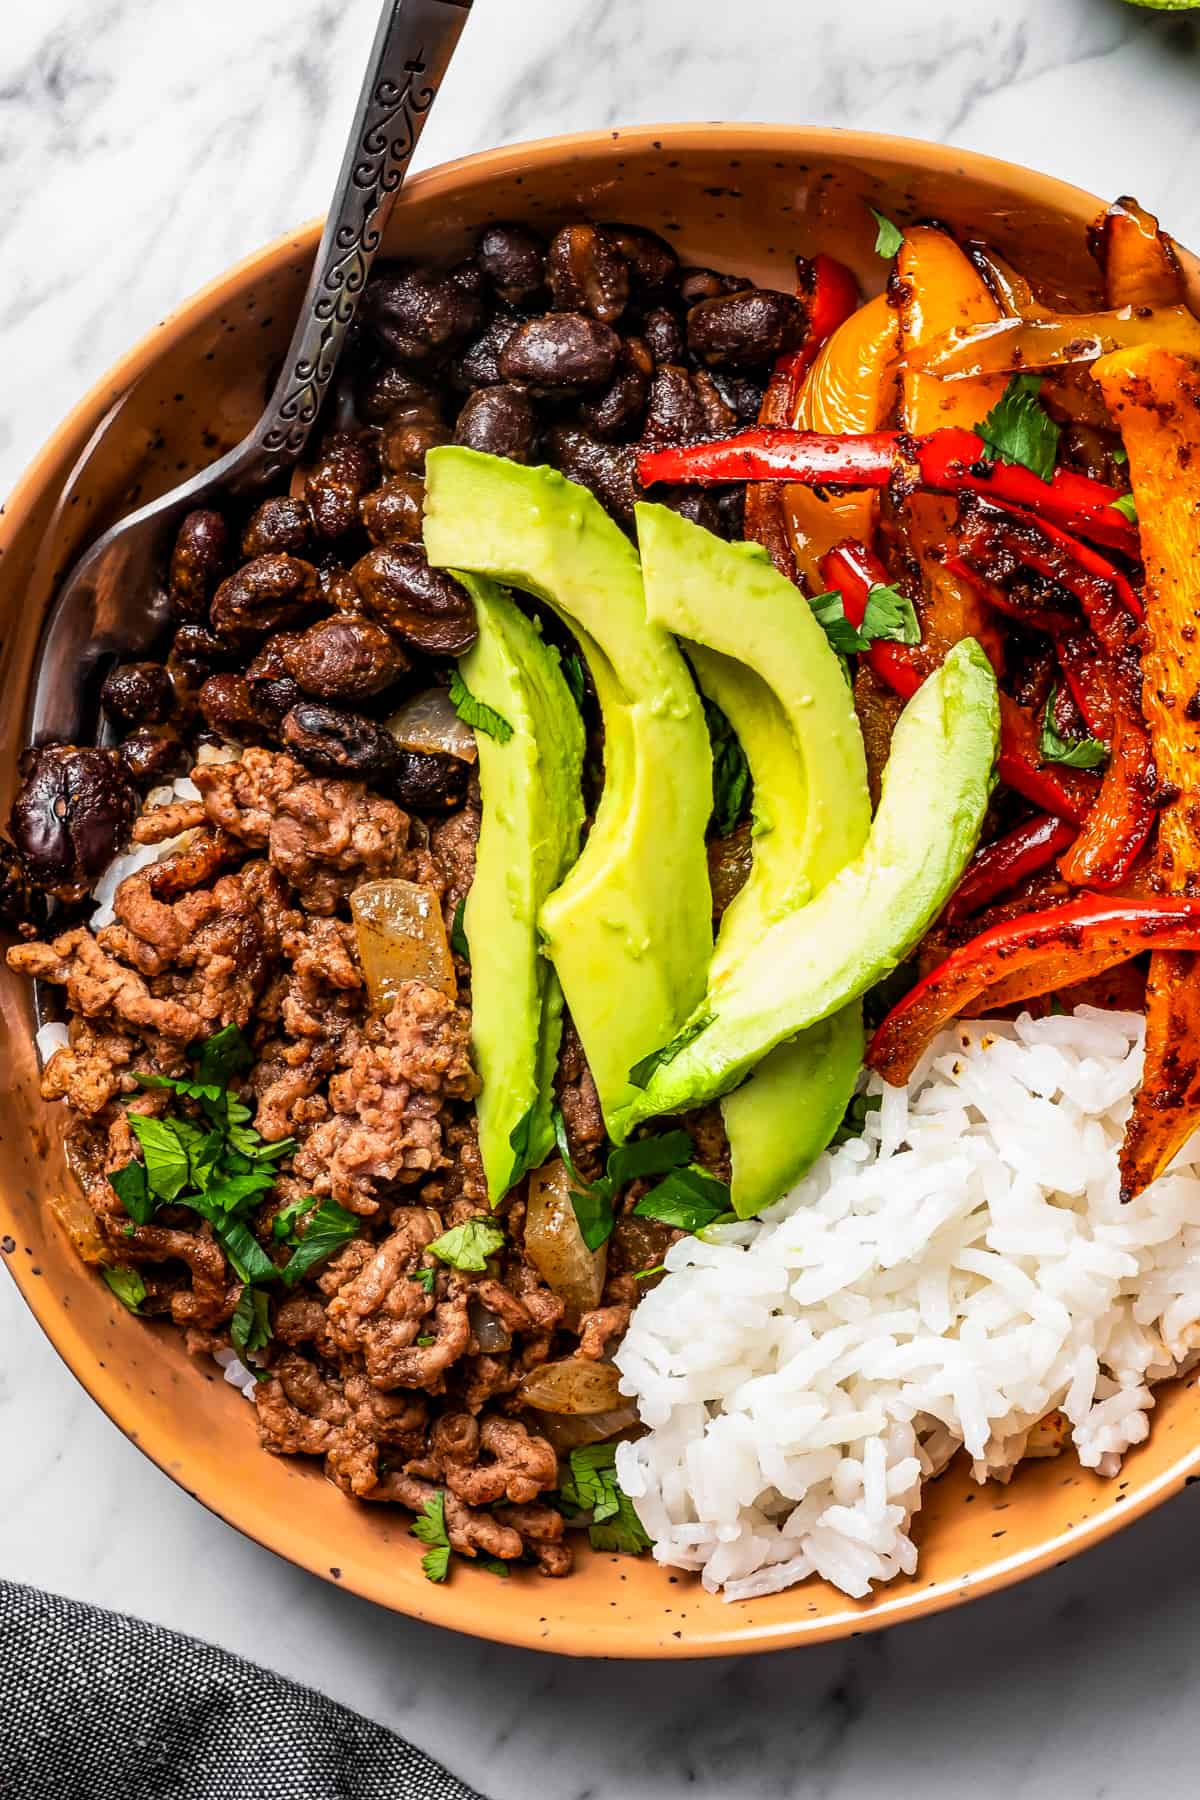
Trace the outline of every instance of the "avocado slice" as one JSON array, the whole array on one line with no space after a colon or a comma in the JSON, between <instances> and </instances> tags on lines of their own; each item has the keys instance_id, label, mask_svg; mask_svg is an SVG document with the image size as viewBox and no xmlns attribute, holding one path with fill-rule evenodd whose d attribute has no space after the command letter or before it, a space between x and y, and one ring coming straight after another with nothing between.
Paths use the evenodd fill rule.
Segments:
<instances>
[{"instance_id":1,"label":"avocado slice","mask_svg":"<svg viewBox=\"0 0 1200 1800\"><path fill-rule=\"evenodd\" d=\"M805 602L757 546L727 543L660 506L640 505L637 516L649 615L684 638L701 689L723 710L744 750L753 780L753 862L750 877L722 918L709 974L710 988L736 966L774 921L803 904L862 850L870 827L870 803L861 735L843 668ZM780 1046L721 1105L732 1161L731 1194L738 1216L749 1217L784 1193L808 1168L838 1127L857 1080L863 1045L861 1006L856 1002L808 1036Z\"/></svg>"},{"instance_id":2,"label":"avocado slice","mask_svg":"<svg viewBox=\"0 0 1200 1800\"><path fill-rule=\"evenodd\" d=\"M584 733L578 709L560 670L558 653L545 643L534 622L493 582L464 575L480 627L477 641L460 660L461 673L473 696L499 714L513 730L506 740L477 731L482 812L474 879L464 907L463 928L469 945L479 946L472 960L472 1053L483 1084L477 1102L480 1151L491 1204L495 1205L527 1168L540 1166L553 1147L552 1088L562 1021L562 993L553 969L542 954L537 921L541 906L577 857L583 819L582 784Z\"/></svg>"},{"instance_id":3,"label":"avocado slice","mask_svg":"<svg viewBox=\"0 0 1200 1800\"><path fill-rule=\"evenodd\" d=\"M898 964L917 942L957 882L975 846L991 792L999 729L996 680L984 652L972 638L957 643L904 709L896 730L876 816L863 851L810 902L776 920L732 967L726 968L646 1078L645 1088L621 1116L625 1131L645 1119L688 1109L727 1094L771 1049L848 1005Z\"/></svg>"},{"instance_id":4,"label":"avocado slice","mask_svg":"<svg viewBox=\"0 0 1200 1800\"><path fill-rule=\"evenodd\" d=\"M425 545L431 564L488 575L547 601L576 633L594 681L604 724L605 784L590 833L576 865L541 907L540 927L585 1050L607 1123L636 1095L628 1070L672 1036L702 997L713 938L704 839L711 806L711 753L700 701L680 652L667 632L647 621L640 565L635 550L589 492L548 468L531 468L456 446L432 450L426 462Z\"/></svg>"}]
</instances>

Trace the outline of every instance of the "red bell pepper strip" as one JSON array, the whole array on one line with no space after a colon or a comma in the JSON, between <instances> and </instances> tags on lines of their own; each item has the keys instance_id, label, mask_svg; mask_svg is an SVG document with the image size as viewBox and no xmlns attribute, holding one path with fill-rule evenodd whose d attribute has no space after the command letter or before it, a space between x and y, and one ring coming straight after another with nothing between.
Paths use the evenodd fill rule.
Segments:
<instances>
[{"instance_id":1,"label":"red bell pepper strip","mask_svg":"<svg viewBox=\"0 0 1200 1800\"><path fill-rule=\"evenodd\" d=\"M746 480L785 481L824 486L883 487L893 478L947 492L973 492L1050 515L1062 525L1119 549L1136 560L1140 552L1137 530L1112 507L1121 490L1068 470L1057 470L1047 483L1022 466L992 461L979 434L952 427L918 439L893 430L853 435L793 431L770 425L756 427L725 439L648 452L638 459L638 475L644 487L658 482L723 483Z\"/></svg>"},{"instance_id":2,"label":"red bell pepper strip","mask_svg":"<svg viewBox=\"0 0 1200 1800\"><path fill-rule=\"evenodd\" d=\"M1112 706L1111 754L1096 803L1080 835L1060 862L1060 872L1074 886L1115 887L1125 879L1149 837L1155 818L1158 784L1151 741L1141 706L1140 630L1141 604L1124 576L1094 550L1032 515L998 507L975 496L964 496L959 505L963 556L990 576L1026 566L1056 582L1076 597L1102 650Z\"/></svg>"},{"instance_id":3,"label":"red bell pepper strip","mask_svg":"<svg viewBox=\"0 0 1200 1800\"><path fill-rule=\"evenodd\" d=\"M775 366L776 373L787 374L793 405L803 376L828 338L857 309L859 296L857 279L846 265L822 252L809 259L797 257L797 295L807 306L807 329L804 341L796 350L780 355Z\"/></svg>"},{"instance_id":4,"label":"red bell pepper strip","mask_svg":"<svg viewBox=\"0 0 1200 1800\"><path fill-rule=\"evenodd\" d=\"M947 923L955 923L981 910L999 895L1008 891L1028 876L1049 865L1076 837L1074 824L1043 812L980 849L972 861L945 909L943 916Z\"/></svg>"},{"instance_id":5,"label":"red bell pepper strip","mask_svg":"<svg viewBox=\"0 0 1200 1800\"><path fill-rule=\"evenodd\" d=\"M988 579L959 556L949 556L944 560L947 571L970 585L991 607L1034 629L1040 630L1057 639L1058 635L1078 628L1078 616L1063 610L1015 598L997 583Z\"/></svg>"},{"instance_id":6,"label":"red bell pepper strip","mask_svg":"<svg viewBox=\"0 0 1200 1800\"><path fill-rule=\"evenodd\" d=\"M1085 820L1100 789L1095 777L1081 771L1040 763L1038 730L1032 716L1001 692L1001 735L997 770L1000 780L1043 810L1079 825ZM847 621L860 628L871 586L888 581L884 567L869 549L853 540L844 540L819 561L820 577L841 596ZM906 701L917 691L928 670L918 653L920 648L877 638L866 652L873 673Z\"/></svg>"},{"instance_id":7,"label":"red bell pepper strip","mask_svg":"<svg viewBox=\"0 0 1200 1800\"><path fill-rule=\"evenodd\" d=\"M1171 896L1134 900L1090 895L988 929L955 951L927 975L886 1015L869 1044L865 1062L894 1086L906 1082L937 1032L981 995L1019 972L1041 963L1058 971L1057 986L1076 978L1071 963L1077 959L1080 971L1093 975L1150 949L1200 950L1200 900Z\"/></svg>"},{"instance_id":8,"label":"red bell pepper strip","mask_svg":"<svg viewBox=\"0 0 1200 1800\"><path fill-rule=\"evenodd\" d=\"M1095 639L1087 628L1077 625L1073 629L1054 635L1054 643L1062 673L1073 698L1092 735L1106 743L1111 743L1114 729L1114 702L1107 667Z\"/></svg>"}]
</instances>

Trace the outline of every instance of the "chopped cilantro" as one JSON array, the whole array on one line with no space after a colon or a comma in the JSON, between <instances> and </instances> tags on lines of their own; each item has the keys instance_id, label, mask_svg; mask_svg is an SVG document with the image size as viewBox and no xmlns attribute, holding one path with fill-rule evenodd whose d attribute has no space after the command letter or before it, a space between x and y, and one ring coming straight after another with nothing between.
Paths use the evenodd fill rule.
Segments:
<instances>
[{"instance_id":1,"label":"chopped cilantro","mask_svg":"<svg viewBox=\"0 0 1200 1800\"><path fill-rule=\"evenodd\" d=\"M488 1258L504 1247L506 1240L503 1231L483 1217L474 1217L446 1232L427 1247L429 1252L445 1263L462 1271L483 1272L486 1268Z\"/></svg>"},{"instance_id":2,"label":"chopped cilantro","mask_svg":"<svg viewBox=\"0 0 1200 1800\"><path fill-rule=\"evenodd\" d=\"M157 1200L163 1203L173 1202L187 1185L191 1175L191 1167L185 1135L178 1130L178 1121L147 1117L131 1111L126 1115L130 1128L142 1148L147 1185Z\"/></svg>"},{"instance_id":3,"label":"chopped cilantro","mask_svg":"<svg viewBox=\"0 0 1200 1800\"><path fill-rule=\"evenodd\" d=\"M883 258L890 260L897 254L903 242L903 231L892 221L874 207L868 204L868 209L877 224L877 233L874 248L876 254Z\"/></svg>"},{"instance_id":4,"label":"chopped cilantro","mask_svg":"<svg viewBox=\"0 0 1200 1800\"><path fill-rule=\"evenodd\" d=\"M635 1205L634 1214L655 1219L688 1232L697 1232L731 1213L729 1185L693 1166L674 1169Z\"/></svg>"},{"instance_id":5,"label":"chopped cilantro","mask_svg":"<svg viewBox=\"0 0 1200 1800\"><path fill-rule=\"evenodd\" d=\"M513 727L502 715L472 695L458 669L451 676L448 696L460 719L477 732L481 732L503 745L509 741L513 734Z\"/></svg>"},{"instance_id":6,"label":"chopped cilantro","mask_svg":"<svg viewBox=\"0 0 1200 1800\"><path fill-rule=\"evenodd\" d=\"M266 1345L272 1336L268 1296L263 1290L244 1286L230 1323L230 1339L243 1361L248 1363L251 1356Z\"/></svg>"},{"instance_id":7,"label":"chopped cilantro","mask_svg":"<svg viewBox=\"0 0 1200 1800\"><path fill-rule=\"evenodd\" d=\"M253 1054L239 1027L231 1023L203 1041L197 1060L196 1081L201 1084L209 1084L226 1090L232 1077L250 1068L254 1060Z\"/></svg>"},{"instance_id":8,"label":"chopped cilantro","mask_svg":"<svg viewBox=\"0 0 1200 1800\"><path fill-rule=\"evenodd\" d=\"M450 934L451 949L469 963L470 959L470 945L465 933L464 920L466 897L462 896L458 901L454 912Z\"/></svg>"},{"instance_id":9,"label":"chopped cilantro","mask_svg":"<svg viewBox=\"0 0 1200 1800\"><path fill-rule=\"evenodd\" d=\"M1116 501L1111 503L1112 509L1118 511L1132 526L1139 523L1136 503L1132 492L1119 497Z\"/></svg>"},{"instance_id":10,"label":"chopped cilantro","mask_svg":"<svg viewBox=\"0 0 1200 1800\"><path fill-rule=\"evenodd\" d=\"M149 1191L145 1164L138 1161L133 1161L108 1175L109 1182L120 1199L131 1220L143 1225L150 1222L157 1204Z\"/></svg>"},{"instance_id":11,"label":"chopped cilantro","mask_svg":"<svg viewBox=\"0 0 1200 1800\"><path fill-rule=\"evenodd\" d=\"M300 1241L295 1229L298 1219L316 1205L316 1197L312 1195L304 1195L286 1204L275 1216L272 1222L272 1235L278 1241L290 1242L293 1246Z\"/></svg>"},{"instance_id":12,"label":"chopped cilantro","mask_svg":"<svg viewBox=\"0 0 1200 1800\"><path fill-rule=\"evenodd\" d=\"M578 652L572 651L562 659L562 674L578 708L582 711L585 699L586 681L582 660Z\"/></svg>"},{"instance_id":13,"label":"chopped cilantro","mask_svg":"<svg viewBox=\"0 0 1200 1800\"><path fill-rule=\"evenodd\" d=\"M666 1272L666 1264L660 1264L635 1272L632 1278L636 1281L641 1281Z\"/></svg>"},{"instance_id":14,"label":"chopped cilantro","mask_svg":"<svg viewBox=\"0 0 1200 1800\"><path fill-rule=\"evenodd\" d=\"M693 1141L686 1131L678 1130L613 1148L608 1155L605 1175L590 1184L584 1184L568 1158L564 1155L569 1175L576 1186L571 1192L572 1203L584 1242L589 1250L595 1251L608 1239L614 1224L614 1201L619 1190L629 1182L640 1177L664 1173L688 1164L694 1153Z\"/></svg>"},{"instance_id":15,"label":"chopped cilantro","mask_svg":"<svg viewBox=\"0 0 1200 1800\"><path fill-rule=\"evenodd\" d=\"M709 733L712 755L713 804L712 823L717 836L724 838L730 835L744 814L750 787L749 767L741 745L724 712L708 698L703 698L703 706Z\"/></svg>"},{"instance_id":16,"label":"chopped cilantro","mask_svg":"<svg viewBox=\"0 0 1200 1800\"><path fill-rule=\"evenodd\" d=\"M1039 754L1042 762L1054 762L1068 767L1091 770L1107 762L1109 753L1107 745L1092 736L1069 739L1060 734L1054 722L1054 712L1057 688L1053 686L1045 705L1039 744Z\"/></svg>"},{"instance_id":17,"label":"chopped cilantro","mask_svg":"<svg viewBox=\"0 0 1200 1800\"><path fill-rule=\"evenodd\" d=\"M428 1580L437 1583L445 1582L448 1574L451 1550L445 1523L445 1492L439 1489L425 1501L421 1511L414 1519L411 1529L412 1535L422 1543L430 1547L422 1558L421 1566Z\"/></svg>"},{"instance_id":18,"label":"chopped cilantro","mask_svg":"<svg viewBox=\"0 0 1200 1800\"><path fill-rule=\"evenodd\" d=\"M1043 481L1049 481L1053 474L1061 428L1045 410L1038 398L1043 378L1032 374L1015 374L1010 378L1004 393L976 429L990 452L1005 463L1024 465Z\"/></svg>"},{"instance_id":19,"label":"chopped cilantro","mask_svg":"<svg viewBox=\"0 0 1200 1800\"><path fill-rule=\"evenodd\" d=\"M298 1244L281 1274L285 1285L292 1286L316 1264L323 1260L360 1231L361 1221L358 1215L350 1212L331 1199L324 1199L313 1211L300 1235Z\"/></svg>"},{"instance_id":20,"label":"chopped cilantro","mask_svg":"<svg viewBox=\"0 0 1200 1800\"><path fill-rule=\"evenodd\" d=\"M1112 462L1118 466L1123 466L1127 465L1129 460L1128 453L1123 444L1119 444L1112 449L1110 454Z\"/></svg>"},{"instance_id":21,"label":"chopped cilantro","mask_svg":"<svg viewBox=\"0 0 1200 1800\"><path fill-rule=\"evenodd\" d=\"M426 1294L431 1294L434 1290L436 1278L436 1271L428 1268L421 1269L410 1272L409 1279L420 1285Z\"/></svg>"},{"instance_id":22,"label":"chopped cilantro","mask_svg":"<svg viewBox=\"0 0 1200 1800\"><path fill-rule=\"evenodd\" d=\"M810 604L814 616L824 631L832 648L842 655L856 654L867 650L872 642L881 639L914 645L920 641L920 629L912 602L891 584L875 583L869 589L861 625L856 627L846 618L842 594L830 592L811 597Z\"/></svg>"},{"instance_id":23,"label":"chopped cilantro","mask_svg":"<svg viewBox=\"0 0 1200 1800\"><path fill-rule=\"evenodd\" d=\"M434 1344L437 1340L435 1335L426 1334L420 1336L415 1340L418 1347L427 1347Z\"/></svg>"},{"instance_id":24,"label":"chopped cilantro","mask_svg":"<svg viewBox=\"0 0 1200 1800\"><path fill-rule=\"evenodd\" d=\"M589 1538L596 1549L638 1554L649 1548L652 1542L641 1523L632 1502L620 1486L615 1469L615 1446L609 1443L582 1447L574 1450L569 1455L569 1472L559 1491L560 1503L569 1517L584 1512L590 1513Z\"/></svg>"},{"instance_id":25,"label":"chopped cilantro","mask_svg":"<svg viewBox=\"0 0 1200 1800\"><path fill-rule=\"evenodd\" d=\"M629 1079L632 1085L645 1089L657 1069L670 1063L712 1024L714 1015L705 1014L689 1022L664 1046L652 1052L635 1063L629 1071Z\"/></svg>"},{"instance_id":26,"label":"chopped cilantro","mask_svg":"<svg viewBox=\"0 0 1200 1800\"><path fill-rule=\"evenodd\" d=\"M123 1265L105 1266L100 1267L103 1279L123 1305L132 1312L137 1313L148 1292L139 1271Z\"/></svg>"}]
</instances>

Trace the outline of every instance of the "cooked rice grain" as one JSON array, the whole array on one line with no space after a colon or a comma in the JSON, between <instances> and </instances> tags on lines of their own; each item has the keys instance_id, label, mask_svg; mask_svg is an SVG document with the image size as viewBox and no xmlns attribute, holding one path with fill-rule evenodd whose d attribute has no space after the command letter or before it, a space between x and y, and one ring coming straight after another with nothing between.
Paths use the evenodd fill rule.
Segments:
<instances>
[{"instance_id":1,"label":"cooked rice grain","mask_svg":"<svg viewBox=\"0 0 1200 1800\"><path fill-rule=\"evenodd\" d=\"M855 1597L917 1565L909 1529L926 1481L964 1445L977 1480L1008 1477L1021 1456L1053 1454L1066 1435L1049 1415L1060 1408L1080 1462L1104 1475L1116 1474L1124 1451L1148 1435L1153 1383L1190 1366L1200 1334L1200 1134L1148 1192L1124 1207L1118 1199L1117 1150L1142 1066L1142 1017L1080 1008L1073 1017L961 1023L937 1039L906 1091L869 1082L880 1101L861 1138L824 1155L803 1183L753 1225L724 1227L671 1248L664 1280L640 1302L617 1356L623 1391L635 1398L648 1434L618 1449L618 1469L663 1563L700 1571L705 1586L733 1600L774 1592L816 1573Z\"/></svg>"}]
</instances>

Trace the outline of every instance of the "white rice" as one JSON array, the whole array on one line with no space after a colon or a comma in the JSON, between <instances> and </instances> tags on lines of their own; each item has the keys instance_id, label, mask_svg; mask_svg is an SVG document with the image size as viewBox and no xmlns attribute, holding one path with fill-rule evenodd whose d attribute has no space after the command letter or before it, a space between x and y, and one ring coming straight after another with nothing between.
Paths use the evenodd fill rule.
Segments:
<instances>
[{"instance_id":1,"label":"white rice","mask_svg":"<svg viewBox=\"0 0 1200 1800\"><path fill-rule=\"evenodd\" d=\"M141 869L166 858L185 845L193 834L185 831L155 844L135 844L112 859L96 882L92 894L97 904L88 922L94 932L116 921L112 903L120 883ZM163 805L184 801L195 801L201 798L199 790L189 777L179 777L170 784L152 789L147 796L143 812L150 812ZM209 760L228 760L222 757Z\"/></svg>"},{"instance_id":2,"label":"white rice","mask_svg":"<svg viewBox=\"0 0 1200 1800\"><path fill-rule=\"evenodd\" d=\"M219 1347L212 1351L214 1361L222 1368L224 1379L229 1384L238 1388L246 1400L254 1403L258 1382L253 1372L243 1364L231 1348Z\"/></svg>"},{"instance_id":3,"label":"white rice","mask_svg":"<svg viewBox=\"0 0 1200 1800\"><path fill-rule=\"evenodd\" d=\"M906 1090L869 1082L881 1102L862 1138L827 1153L792 1193L757 1221L681 1241L667 1253L668 1276L640 1302L615 1360L649 1432L618 1449L618 1470L663 1563L701 1572L704 1586L733 1600L774 1592L816 1573L855 1597L917 1565L909 1528L924 1484L964 1445L977 1480L1008 1476L1021 1455L1053 1454L1067 1434L1084 1466L1112 1476L1125 1450L1148 1435L1153 1383L1189 1367L1200 1344L1200 1133L1145 1195L1120 1205L1116 1153L1142 1065L1142 1018L1081 1007L1072 1017L962 1023L940 1036Z\"/></svg>"}]
</instances>

